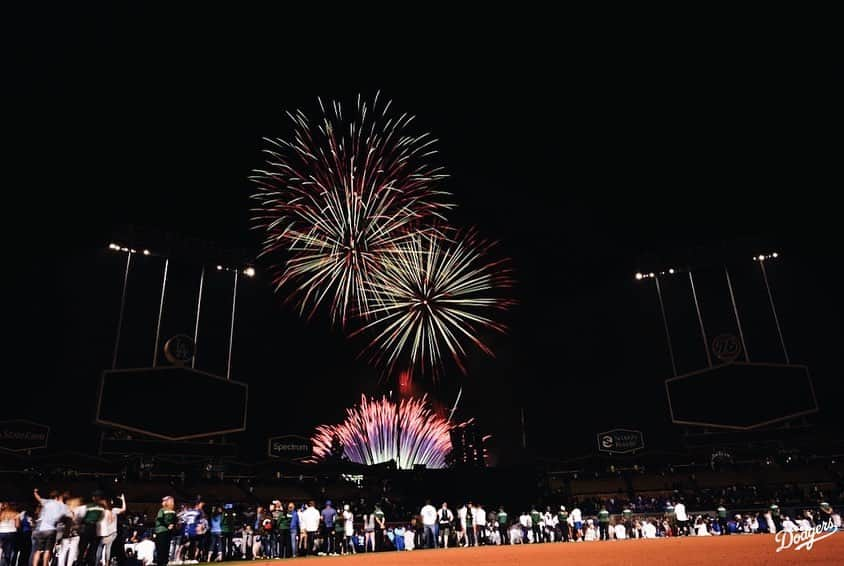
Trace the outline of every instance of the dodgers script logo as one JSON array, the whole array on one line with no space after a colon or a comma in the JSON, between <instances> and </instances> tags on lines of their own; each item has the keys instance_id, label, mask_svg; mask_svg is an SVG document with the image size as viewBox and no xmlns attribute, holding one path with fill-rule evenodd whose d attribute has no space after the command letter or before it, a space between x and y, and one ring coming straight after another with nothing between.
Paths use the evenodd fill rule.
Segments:
<instances>
[{"instance_id":1,"label":"dodgers script logo","mask_svg":"<svg viewBox=\"0 0 844 566\"><path fill-rule=\"evenodd\" d=\"M775 539L779 546L776 551L778 553L783 550L789 549L793 547L793 551L802 549L811 550L815 543L835 534L837 530L831 519L829 521L820 523L813 529L807 531L789 532L781 531L776 533Z\"/></svg>"}]
</instances>

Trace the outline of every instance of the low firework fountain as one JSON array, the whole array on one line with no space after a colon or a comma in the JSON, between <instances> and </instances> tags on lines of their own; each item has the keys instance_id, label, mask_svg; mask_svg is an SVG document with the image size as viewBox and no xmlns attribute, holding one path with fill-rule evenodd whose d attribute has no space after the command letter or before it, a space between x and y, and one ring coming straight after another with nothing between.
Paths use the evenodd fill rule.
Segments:
<instances>
[{"instance_id":1,"label":"low firework fountain","mask_svg":"<svg viewBox=\"0 0 844 566\"><path fill-rule=\"evenodd\" d=\"M418 464L423 464L430 468L441 468L446 466L446 459L452 448L450 431L467 423L450 423L446 418L437 414L428 403L427 397L403 399L398 404L385 397L378 399L368 399L363 395L359 404L347 410L345 420L340 424L318 426L313 436L314 460L321 461L329 458L335 437L339 439L343 447L343 455L351 461L368 465L384 463L393 460L400 469L409 469Z\"/></svg>"}]
</instances>

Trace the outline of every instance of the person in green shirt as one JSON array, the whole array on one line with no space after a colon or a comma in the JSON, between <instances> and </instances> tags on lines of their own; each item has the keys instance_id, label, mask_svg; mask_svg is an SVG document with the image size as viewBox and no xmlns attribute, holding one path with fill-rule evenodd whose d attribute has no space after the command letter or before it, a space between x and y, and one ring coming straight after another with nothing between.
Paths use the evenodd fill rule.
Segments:
<instances>
[{"instance_id":1,"label":"person in green shirt","mask_svg":"<svg viewBox=\"0 0 844 566\"><path fill-rule=\"evenodd\" d=\"M165 496L162 500L162 506L156 516L155 523L156 563L157 566L166 566L169 560L170 544L172 532L176 525L177 519L176 513L174 509L174 499L170 496Z\"/></svg>"},{"instance_id":2,"label":"person in green shirt","mask_svg":"<svg viewBox=\"0 0 844 566\"><path fill-rule=\"evenodd\" d=\"M101 492L95 492L92 498L92 502L86 505L80 527L80 537L78 551L79 563L90 566L95 566L97 562L96 558L97 550L100 542L100 538L97 533L98 529L98 525L105 515L105 500Z\"/></svg>"},{"instance_id":3,"label":"person in green shirt","mask_svg":"<svg viewBox=\"0 0 844 566\"><path fill-rule=\"evenodd\" d=\"M604 504L600 509L598 515L598 520L600 536L600 540L609 540L609 525L610 515Z\"/></svg>"},{"instance_id":4,"label":"person in green shirt","mask_svg":"<svg viewBox=\"0 0 844 566\"><path fill-rule=\"evenodd\" d=\"M498 513L496 517L501 544L504 545L509 544L508 527L508 515L505 511L503 507L500 507Z\"/></svg>"},{"instance_id":5,"label":"person in green shirt","mask_svg":"<svg viewBox=\"0 0 844 566\"><path fill-rule=\"evenodd\" d=\"M561 505L557 515L558 527L560 531L560 537L563 542L568 542L570 539L570 528L568 522L569 513L566 509L566 507Z\"/></svg>"},{"instance_id":6,"label":"person in green shirt","mask_svg":"<svg viewBox=\"0 0 844 566\"><path fill-rule=\"evenodd\" d=\"M532 526L533 543L538 543L542 542L542 529L541 524L542 520L541 515L534 505L531 510L530 514Z\"/></svg>"},{"instance_id":7,"label":"person in green shirt","mask_svg":"<svg viewBox=\"0 0 844 566\"><path fill-rule=\"evenodd\" d=\"M276 527L278 534L278 558L294 557L291 544L291 528L292 514L290 510L290 505L286 506L279 503L278 508L279 513L276 519Z\"/></svg>"},{"instance_id":8,"label":"person in green shirt","mask_svg":"<svg viewBox=\"0 0 844 566\"><path fill-rule=\"evenodd\" d=\"M729 535L728 522L728 515L727 511L722 502L717 509L717 517L721 532L721 535Z\"/></svg>"},{"instance_id":9,"label":"person in green shirt","mask_svg":"<svg viewBox=\"0 0 844 566\"><path fill-rule=\"evenodd\" d=\"M625 506L622 511L622 519L626 534L627 538L633 538L633 526L632 511L629 507Z\"/></svg>"}]
</instances>

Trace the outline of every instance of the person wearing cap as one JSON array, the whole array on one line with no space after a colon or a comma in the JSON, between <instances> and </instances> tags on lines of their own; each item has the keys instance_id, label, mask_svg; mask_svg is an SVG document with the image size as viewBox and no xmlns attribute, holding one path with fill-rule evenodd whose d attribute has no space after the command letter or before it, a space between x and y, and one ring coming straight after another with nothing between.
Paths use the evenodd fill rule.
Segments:
<instances>
[{"instance_id":1,"label":"person wearing cap","mask_svg":"<svg viewBox=\"0 0 844 566\"><path fill-rule=\"evenodd\" d=\"M176 525L177 519L176 513L174 507L174 499L170 496L165 496L162 500L162 506L156 515L154 532L155 534L156 556L155 558L157 566L166 566L169 561L170 543L173 531Z\"/></svg>"},{"instance_id":2,"label":"person wearing cap","mask_svg":"<svg viewBox=\"0 0 844 566\"><path fill-rule=\"evenodd\" d=\"M354 536L354 516L350 509L350 504L345 504L343 508L343 514L342 512L343 519L345 543L344 553L349 554L356 554L356 549L353 538Z\"/></svg>"}]
</instances>

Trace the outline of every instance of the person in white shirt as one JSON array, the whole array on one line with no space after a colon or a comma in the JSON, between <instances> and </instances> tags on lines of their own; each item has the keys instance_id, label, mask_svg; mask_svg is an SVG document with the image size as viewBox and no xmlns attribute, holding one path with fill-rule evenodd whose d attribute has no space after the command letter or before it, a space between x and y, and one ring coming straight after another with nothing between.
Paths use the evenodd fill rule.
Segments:
<instances>
[{"instance_id":1,"label":"person in white shirt","mask_svg":"<svg viewBox=\"0 0 844 566\"><path fill-rule=\"evenodd\" d=\"M521 538L524 545L530 542L529 536L532 530L532 518L527 512L523 512L519 518L519 523L522 530L522 534Z\"/></svg>"},{"instance_id":2,"label":"person in white shirt","mask_svg":"<svg viewBox=\"0 0 844 566\"><path fill-rule=\"evenodd\" d=\"M695 536L709 536L710 534L706 522L702 516L698 516L695 521Z\"/></svg>"},{"instance_id":3,"label":"person in white shirt","mask_svg":"<svg viewBox=\"0 0 844 566\"><path fill-rule=\"evenodd\" d=\"M404 541L405 550L410 551L414 550L415 546L415 534L412 529L406 529L403 535Z\"/></svg>"},{"instance_id":4,"label":"person in white shirt","mask_svg":"<svg viewBox=\"0 0 844 566\"><path fill-rule=\"evenodd\" d=\"M448 507L447 503L443 502L441 508L437 513L440 542L443 548L448 548L450 533L454 519L454 515Z\"/></svg>"},{"instance_id":5,"label":"person in white shirt","mask_svg":"<svg viewBox=\"0 0 844 566\"><path fill-rule=\"evenodd\" d=\"M652 521L645 520L642 525L642 538L647 539L656 538L656 534L657 530L655 526Z\"/></svg>"},{"instance_id":6,"label":"person in white shirt","mask_svg":"<svg viewBox=\"0 0 844 566\"><path fill-rule=\"evenodd\" d=\"M615 538L618 540L622 540L627 538L626 528L624 524L619 523L613 527Z\"/></svg>"},{"instance_id":7,"label":"person in white shirt","mask_svg":"<svg viewBox=\"0 0 844 566\"><path fill-rule=\"evenodd\" d=\"M353 541L354 531L354 515L350 510L350 506L346 503L342 514L344 522L345 549L347 554L356 554L356 549Z\"/></svg>"},{"instance_id":8,"label":"person in white shirt","mask_svg":"<svg viewBox=\"0 0 844 566\"><path fill-rule=\"evenodd\" d=\"M674 512L677 525L678 535L689 536L689 531L688 518L685 506L682 500L674 504Z\"/></svg>"},{"instance_id":9,"label":"person in white shirt","mask_svg":"<svg viewBox=\"0 0 844 566\"><path fill-rule=\"evenodd\" d=\"M583 530L582 515L581 510L576 505L572 510L570 515L570 519L572 523L572 537L575 541L579 541L583 539Z\"/></svg>"},{"instance_id":10,"label":"person in white shirt","mask_svg":"<svg viewBox=\"0 0 844 566\"><path fill-rule=\"evenodd\" d=\"M311 554L314 550L315 539L319 530L320 522L320 513L315 507L315 501L309 501L306 509L302 513L300 526L306 534L305 542L304 555Z\"/></svg>"},{"instance_id":11,"label":"person in white shirt","mask_svg":"<svg viewBox=\"0 0 844 566\"><path fill-rule=\"evenodd\" d=\"M456 528L457 534L457 545L465 547L468 546L467 523L467 519L468 511L466 505L462 505L457 511L458 519Z\"/></svg>"},{"instance_id":12,"label":"person in white shirt","mask_svg":"<svg viewBox=\"0 0 844 566\"><path fill-rule=\"evenodd\" d=\"M421 509L420 513L422 520L424 532L423 537L425 547L430 548L437 548L438 546L436 529L437 525L438 517L436 509L431 504L429 499Z\"/></svg>"},{"instance_id":13,"label":"person in white shirt","mask_svg":"<svg viewBox=\"0 0 844 566\"><path fill-rule=\"evenodd\" d=\"M548 506L543 516L544 532L544 537L547 542L554 542L555 536L554 537L557 523L557 519L555 515L551 511L550 506Z\"/></svg>"},{"instance_id":14,"label":"person in white shirt","mask_svg":"<svg viewBox=\"0 0 844 566\"><path fill-rule=\"evenodd\" d=\"M11 558L15 547L15 542L17 538L17 532L21 524L20 516L8 503L0 503L0 556L0 564L6 565L10 565L12 562Z\"/></svg>"},{"instance_id":15,"label":"person in white shirt","mask_svg":"<svg viewBox=\"0 0 844 566\"><path fill-rule=\"evenodd\" d=\"M126 508L125 496L122 493L120 497L121 503L121 507L115 507L105 510L103 517L97 525L97 533L100 538L100 543L97 552L97 563L103 566L108 566L110 561L112 546L117 536L117 516L121 513L125 512Z\"/></svg>"},{"instance_id":16,"label":"person in white shirt","mask_svg":"<svg viewBox=\"0 0 844 566\"><path fill-rule=\"evenodd\" d=\"M518 523L513 525L509 529L509 544L523 544L523 534L524 532L521 524Z\"/></svg>"},{"instance_id":17,"label":"person in white shirt","mask_svg":"<svg viewBox=\"0 0 844 566\"><path fill-rule=\"evenodd\" d=\"M593 541L598 540L598 533L595 527L594 522L592 518L587 518L586 525L584 535L584 541Z\"/></svg>"},{"instance_id":18,"label":"person in white shirt","mask_svg":"<svg viewBox=\"0 0 844 566\"><path fill-rule=\"evenodd\" d=\"M155 542L145 537L139 543L135 545L135 553L138 560L145 566L151 565L154 561Z\"/></svg>"},{"instance_id":19,"label":"person in white shirt","mask_svg":"<svg viewBox=\"0 0 844 566\"><path fill-rule=\"evenodd\" d=\"M782 523L783 531L788 532L795 532L799 530L797 525L787 516L785 516Z\"/></svg>"},{"instance_id":20,"label":"person in white shirt","mask_svg":"<svg viewBox=\"0 0 844 566\"><path fill-rule=\"evenodd\" d=\"M34 497L41 506L38 525L32 535L33 549L32 566L50 566L52 553L56 543L57 523L66 516L70 514L68 507L64 504L64 495L53 491L50 499L42 499L37 488L33 492Z\"/></svg>"},{"instance_id":21,"label":"person in white shirt","mask_svg":"<svg viewBox=\"0 0 844 566\"><path fill-rule=\"evenodd\" d=\"M487 545L486 528L487 519L485 511L481 505L478 505L472 508L473 514L473 520L476 530L476 545Z\"/></svg>"}]
</instances>

